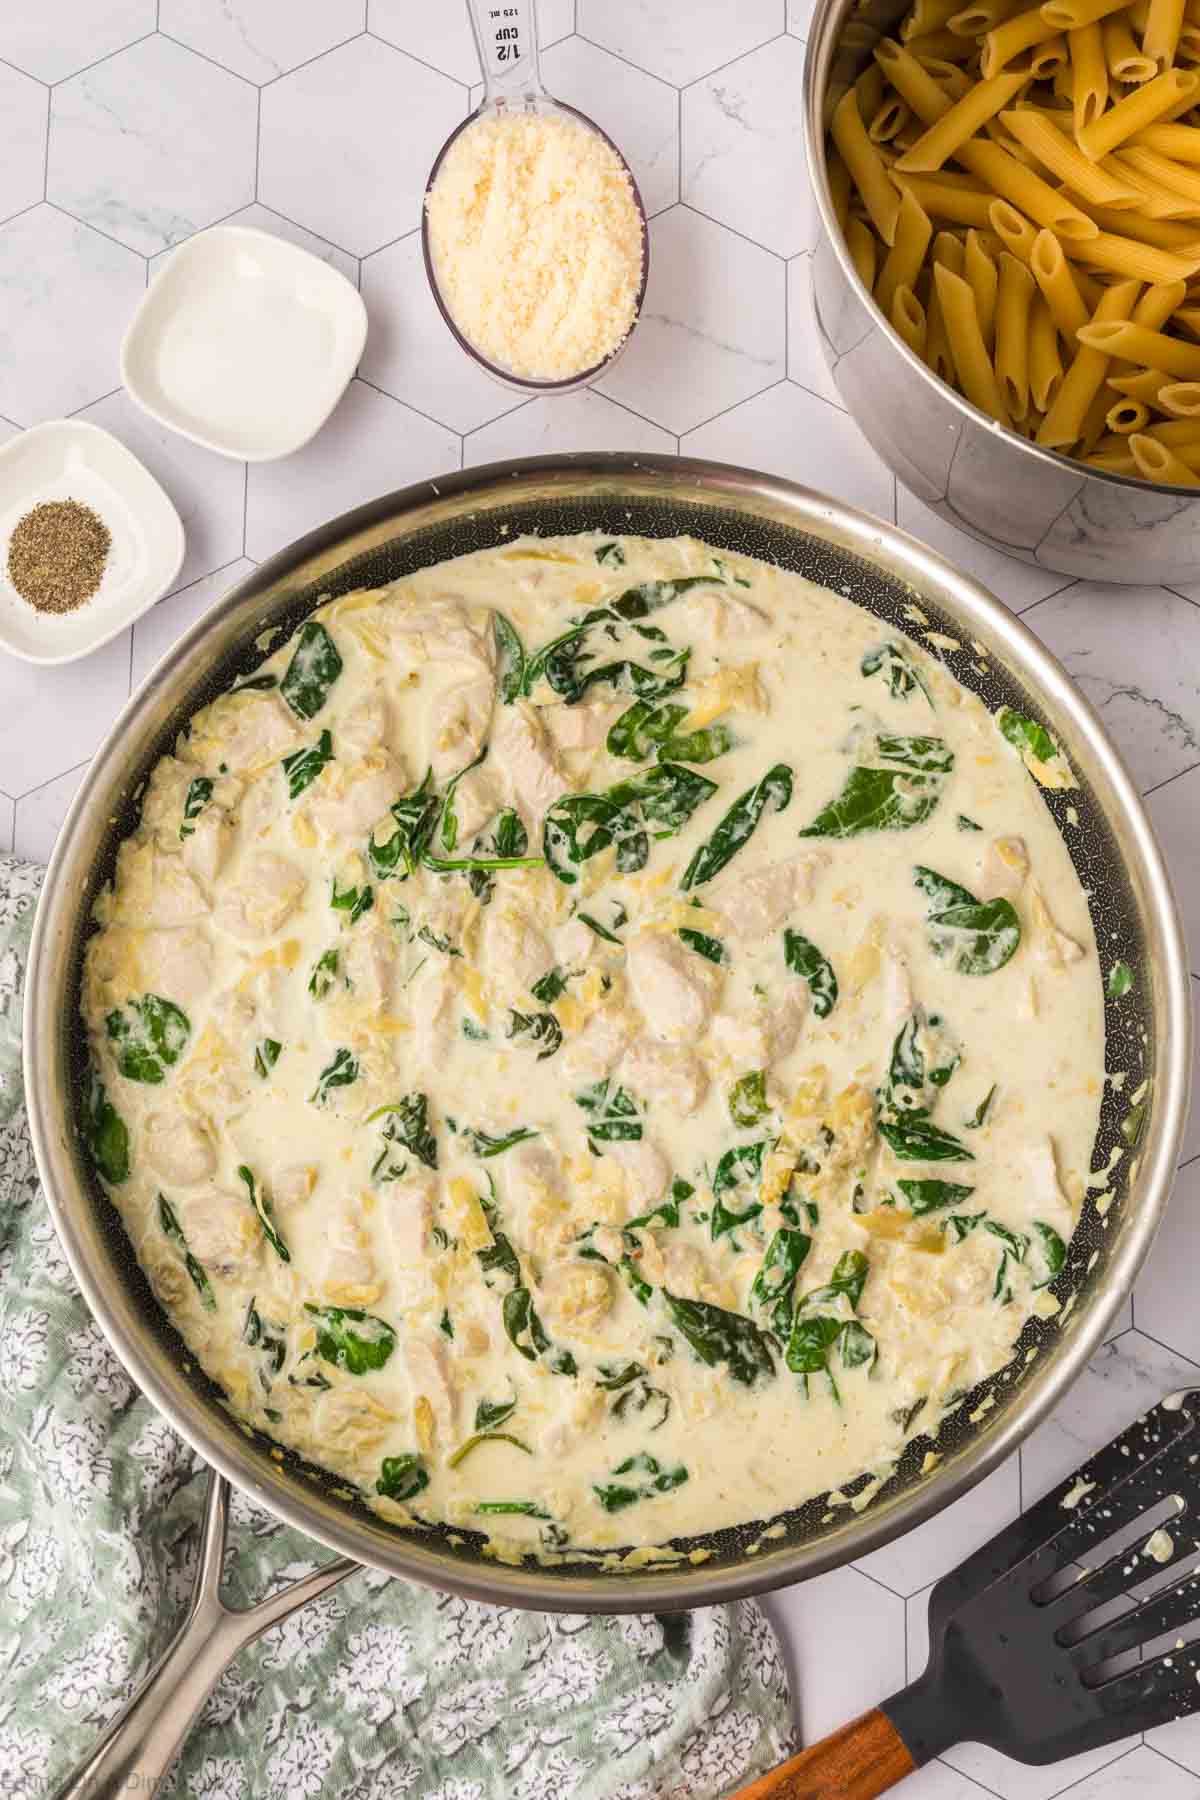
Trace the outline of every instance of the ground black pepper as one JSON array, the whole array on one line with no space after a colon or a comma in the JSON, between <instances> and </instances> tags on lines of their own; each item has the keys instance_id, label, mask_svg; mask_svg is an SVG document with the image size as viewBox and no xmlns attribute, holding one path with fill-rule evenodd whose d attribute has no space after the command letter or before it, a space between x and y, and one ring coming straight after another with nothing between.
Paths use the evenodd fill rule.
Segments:
<instances>
[{"instance_id":1,"label":"ground black pepper","mask_svg":"<svg viewBox=\"0 0 1200 1800\"><path fill-rule=\"evenodd\" d=\"M111 547L111 534L99 516L88 507L71 498L38 504L20 519L11 535L8 554L8 577L18 594L40 612L63 613L73 610L97 592Z\"/></svg>"}]
</instances>

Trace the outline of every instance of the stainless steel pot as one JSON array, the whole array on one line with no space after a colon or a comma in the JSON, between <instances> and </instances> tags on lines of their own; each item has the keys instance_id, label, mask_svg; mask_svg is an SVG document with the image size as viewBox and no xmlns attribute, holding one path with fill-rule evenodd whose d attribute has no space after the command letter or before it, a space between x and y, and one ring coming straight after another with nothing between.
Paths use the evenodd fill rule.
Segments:
<instances>
[{"instance_id":1,"label":"stainless steel pot","mask_svg":"<svg viewBox=\"0 0 1200 1800\"><path fill-rule=\"evenodd\" d=\"M387 496L317 530L243 580L178 642L130 701L97 754L62 828L40 904L27 979L24 1070L35 1153L61 1241L87 1301L132 1379L209 1464L275 1514L337 1552L383 1571L491 1602L541 1609L644 1611L707 1605L806 1578L864 1555L951 1503L1009 1455L1078 1374L1134 1280L1165 1204L1186 1112L1191 1000L1181 930L1166 871L1135 789L1090 706L1032 634L978 585L894 528L785 481L721 465L659 457L552 457L468 471ZM994 708L1005 701L1042 718L1064 743L1081 782L1079 792L1047 795L1089 894L1106 960L1125 960L1135 972L1134 992L1108 1006L1108 1068L1129 1070L1125 1096L1146 1080L1145 1126L1135 1155L1124 1142L1116 1096L1106 1098L1095 1163L1120 1152L1104 1217L1090 1196L1057 1290L1066 1303L1057 1319L1029 1322L1011 1368L981 1387L939 1433L937 1466L921 1471L929 1440L919 1440L872 1504L860 1514L815 1500L782 1517L782 1535L751 1554L762 1527L723 1531L699 1542L709 1560L613 1573L591 1567L511 1568L484 1559L480 1539L461 1532L403 1533L374 1516L336 1481L234 1422L151 1296L116 1214L93 1178L78 1132L83 1036L79 1015L80 963L93 902L133 821L144 776L198 706L261 659L254 642L268 626L291 628L321 599L534 530L552 534L580 529L696 535L713 544L757 554L842 592L901 632L911 628L913 604L964 649L947 655L950 668Z\"/></svg>"},{"instance_id":2,"label":"stainless steel pot","mask_svg":"<svg viewBox=\"0 0 1200 1800\"><path fill-rule=\"evenodd\" d=\"M832 206L827 174L826 125L834 105L863 68L879 38L892 33L909 0L817 0L807 46L804 88L804 127L809 169L823 229L814 256L815 310L824 353L844 402L877 452L913 494L949 523L1027 563L1098 580L1143 585L1193 581L1200 561L1200 491L1139 481L1093 469L1035 445L999 425L934 375L885 320L854 269Z\"/></svg>"}]
</instances>

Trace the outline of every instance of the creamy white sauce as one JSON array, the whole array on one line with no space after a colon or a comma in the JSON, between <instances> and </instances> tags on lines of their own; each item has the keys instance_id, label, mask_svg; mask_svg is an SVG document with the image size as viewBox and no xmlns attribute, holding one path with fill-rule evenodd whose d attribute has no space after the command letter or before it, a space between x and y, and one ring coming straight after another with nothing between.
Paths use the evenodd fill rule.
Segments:
<instances>
[{"instance_id":1,"label":"creamy white sauce","mask_svg":"<svg viewBox=\"0 0 1200 1800\"><path fill-rule=\"evenodd\" d=\"M359 1487L386 1517L444 1519L535 1550L648 1545L777 1513L865 1474L886 1478L910 1434L932 1429L955 1398L1007 1362L1082 1206L1103 1081L1103 998L1087 902L1035 781L985 709L935 660L845 600L794 575L693 542L585 537L515 541L319 610L342 667L330 684L321 646L282 644L259 671L284 685L226 696L203 711L154 773L87 957L86 1012L99 1079L128 1136L127 1174L103 1107L111 1192L157 1294L236 1412ZM684 770L716 784L679 828L679 777L665 776L675 810L617 821L627 871L611 848L573 866L554 827L564 793L598 794L651 772L654 742L635 761L610 755L605 738L635 697L601 682L570 704L543 679L509 702L490 609L499 608L531 655L585 614L646 583L705 577L637 622L666 638L595 624L588 646L659 676L687 646L686 683L656 703L688 709L675 734L725 733L671 747ZM435 810L431 851L444 860L491 853L504 808L519 814L530 856L541 856L544 815L565 882L545 865L478 875L381 869L427 768L437 794L486 747L487 757L455 788L453 848ZM920 823L843 837L805 835L859 766L881 772L891 804ZM713 879L681 885L733 805L778 764L790 772L790 800L776 779L753 832ZM1020 940L978 935L913 880L917 867L1015 910ZM796 1253L809 1246L780 1312L753 1290L769 1248ZM947 1161L898 1160L908 1102L950 1142ZM359 1374L338 1363L326 1307L365 1311L351 1353L379 1365ZM837 977L836 1004L820 962L789 967L784 932L801 933ZM924 1059L924 1087L890 1080L898 1037ZM750 1145L743 1184L713 1196L721 1157ZM283 760L306 750L320 770L292 799ZM740 1354L727 1361L705 1307L733 1315ZM483 1405L494 1434L459 1458ZM693 1190L645 1227L628 1223L671 1202L673 1179ZM493 1156L481 1153L519 1128L537 1134ZM719 1205L747 1220L722 1232Z\"/></svg>"}]
</instances>

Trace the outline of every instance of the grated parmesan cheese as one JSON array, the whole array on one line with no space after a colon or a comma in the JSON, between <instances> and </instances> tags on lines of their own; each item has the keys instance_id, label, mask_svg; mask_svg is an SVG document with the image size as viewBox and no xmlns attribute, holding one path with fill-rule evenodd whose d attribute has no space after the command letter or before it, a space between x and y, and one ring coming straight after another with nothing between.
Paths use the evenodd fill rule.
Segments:
<instances>
[{"instance_id":1,"label":"grated parmesan cheese","mask_svg":"<svg viewBox=\"0 0 1200 1800\"><path fill-rule=\"evenodd\" d=\"M596 366L618 349L634 322L643 258L643 226L627 171L612 146L589 127L558 116L527 113L482 117L461 133L446 156L427 201L430 243L440 291L463 336L487 358L526 379L564 380Z\"/></svg>"}]
</instances>

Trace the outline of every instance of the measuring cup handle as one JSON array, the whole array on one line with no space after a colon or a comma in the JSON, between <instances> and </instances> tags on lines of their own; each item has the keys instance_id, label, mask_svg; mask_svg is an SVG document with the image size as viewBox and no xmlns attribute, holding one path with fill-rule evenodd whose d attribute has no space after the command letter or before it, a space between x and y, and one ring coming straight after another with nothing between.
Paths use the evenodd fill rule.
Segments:
<instances>
[{"instance_id":1,"label":"measuring cup handle","mask_svg":"<svg viewBox=\"0 0 1200 1800\"><path fill-rule=\"evenodd\" d=\"M519 108L544 94L540 73L535 0L466 0L477 45L485 87L484 101Z\"/></svg>"}]
</instances>

